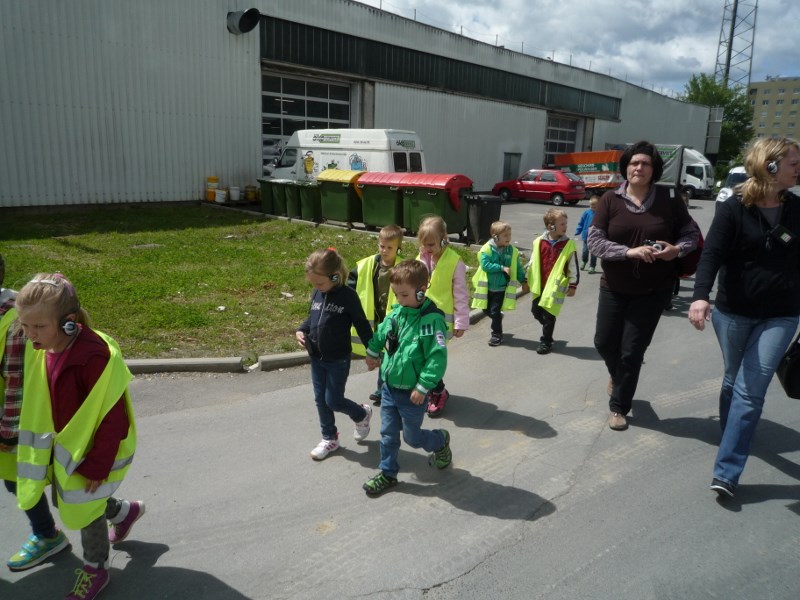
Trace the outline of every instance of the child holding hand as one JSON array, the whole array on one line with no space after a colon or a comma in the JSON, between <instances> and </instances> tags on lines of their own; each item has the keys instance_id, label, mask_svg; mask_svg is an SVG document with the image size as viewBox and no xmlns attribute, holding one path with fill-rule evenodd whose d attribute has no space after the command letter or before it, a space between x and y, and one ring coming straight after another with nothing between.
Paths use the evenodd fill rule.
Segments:
<instances>
[{"instance_id":1,"label":"child holding hand","mask_svg":"<svg viewBox=\"0 0 800 600\"><path fill-rule=\"evenodd\" d=\"M350 330L353 325L365 346L372 336L372 331L355 291L345 285L347 270L344 261L334 247L312 252L305 264L305 276L314 288L311 298L309 315L296 332L296 341L310 354L312 385L323 439L310 453L312 460L324 460L330 453L339 449L338 432L335 422L335 412L345 413L355 424L354 439L358 442L366 438L370 430L371 406L358 404L345 397L345 388L351 365L351 345Z\"/></svg>"},{"instance_id":2,"label":"child holding hand","mask_svg":"<svg viewBox=\"0 0 800 600\"><path fill-rule=\"evenodd\" d=\"M401 431L406 442L413 448L421 448L432 453L431 463L441 470L451 464L450 435L445 429L427 430L421 427L426 411L426 400L431 389L442 379L447 363L446 335L447 327L442 313L425 294L428 283L428 270L417 260L405 260L391 270L390 282L398 303L382 323L367 346L367 364L371 371L379 365L383 381L381 407L380 473L371 478L362 486L368 495L376 496L397 484L398 464Z\"/></svg>"},{"instance_id":3,"label":"child holding hand","mask_svg":"<svg viewBox=\"0 0 800 600\"><path fill-rule=\"evenodd\" d=\"M136 445L136 430L128 386L131 376L116 342L108 336L91 328L87 314L81 307L74 287L62 274L37 274L20 292L16 300L19 323L30 343L25 355L24 378L24 400L21 413L18 452L17 496L20 508L27 510L39 501L48 482L53 484L55 501L62 521L69 528L80 529L85 563L67 600L95 599L109 581L109 545L125 540L133 525L145 512L144 502L117 499L112 496L121 483L132 461Z\"/></svg>"},{"instance_id":4,"label":"child holding hand","mask_svg":"<svg viewBox=\"0 0 800 600\"><path fill-rule=\"evenodd\" d=\"M588 242L588 232L594 218L595 211L600 198L596 195L592 195L589 200L589 208L583 212L575 231L575 236L580 235L583 243L582 250L581 264L580 269L585 269L588 261L589 267L589 274L594 274L596 270L597 257L590 253Z\"/></svg>"},{"instance_id":5,"label":"child holding hand","mask_svg":"<svg viewBox=\"0 0 800 600\"><path fill-rule=\"evenodd\" d=\"M533 255L529 264L527 277L532 299L532 315L544 326L537 353L541 355L550 353L552 346L556 319L564 303L564 298L574 296L579 280L579 273L575 243L566 236L568 216L562 209L550 208L543 217L546 231L532 242ZM574 276L570 266L570 258L574 263Z\"/></svg>"},{"instance_id":6,"label":"child holding hand","mask_svg":"<svg viewBox=\"0 0 800 600\"><path fill-rule=\"evenodd\" d=\"M460 257L448 244L446 224L441 216L430 216L421 221L418 232L419 253L417 257L427 268L430 274L430 284L427 290L427 295L444 314L448 329L447 340L453 337L460 338L469 327L469 311L468 290L466 280L466 267ZM429 403L427 412L429 416L440 416L445 407L450 394L441 380L430 393Z\"/></svg>"},{"instance_id":7,"label":"child holding hand","mask_svg":"<svg viewBox=\"0 0 800 600\"><path fill-rule=\"evenodd\" d=\"M502 326L503 312L516 309L517 292L527 280L518 249L511 245L511 224L496 220L490 227L491 239L479 251L479 267L473 277L473 283L475 291L471 308L480 308L491 320L491 336L489 342L489 346L498 346L503 341L503 330Z\"/></svg>"}]
</instances>

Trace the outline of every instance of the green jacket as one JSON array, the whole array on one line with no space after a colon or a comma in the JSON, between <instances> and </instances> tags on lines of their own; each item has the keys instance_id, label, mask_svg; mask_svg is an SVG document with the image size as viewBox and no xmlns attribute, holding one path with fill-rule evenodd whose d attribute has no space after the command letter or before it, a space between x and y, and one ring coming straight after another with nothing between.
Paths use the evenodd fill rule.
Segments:
<instances>
[{"instance_id":1,"label":"green jacket","mask_svg":"<svg viewBox=\"0 0 800 600\"><path fill-rule=\"evenodd\" d=\"M426 394L437 385L444 375L447 361L446 339L447 327L443 314L430 299L426 298L420 307L414 308L396 305L379 326L369 343L367 349L367 355L376 359L384 352L380 368L382 380L390 387L405 390L417 389L421 393ZM385 349L387 336L397 336L397 348L391 355Z\"/></svg>"}]
</instances>

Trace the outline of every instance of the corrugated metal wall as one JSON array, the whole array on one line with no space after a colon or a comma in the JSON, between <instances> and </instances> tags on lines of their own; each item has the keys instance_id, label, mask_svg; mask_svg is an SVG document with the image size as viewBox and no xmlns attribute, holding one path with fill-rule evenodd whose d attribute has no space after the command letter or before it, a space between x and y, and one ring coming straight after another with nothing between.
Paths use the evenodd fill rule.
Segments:
<instances>
[{"instance_id":1,"label":"corrugated metal wall","mask_svg":"<svg viewBox=\"0 0 800 600\"><path fill-rule=\"evenodd\" d=\"M547 112L515 105L386 84L375 84L375 128L410 129L420 134L425 153L427 170L433 173L460 173L472 178L476 192L488 190L502 178L504 153L521 153L521 169L541 166L544 155L543 141L545 136Z\"/></svg>"},{"instance_id":2,"label":"corrugated metal wall","mask_svg":"<svg viewBox=\"0 0 800 600\"><path fill-rule=\"evenodd\" d=\"M4 0L0 30L3 59L0 63L0 127L4 138L0 148L0 206L23 206L185 200L201 198L207 175L220 176L222 186L254 184L261 166L259 30L235 37L226 30L227 11L245 8L235 1L206 0L62 1L15 2Z\"/></svg>"}]
</instances>

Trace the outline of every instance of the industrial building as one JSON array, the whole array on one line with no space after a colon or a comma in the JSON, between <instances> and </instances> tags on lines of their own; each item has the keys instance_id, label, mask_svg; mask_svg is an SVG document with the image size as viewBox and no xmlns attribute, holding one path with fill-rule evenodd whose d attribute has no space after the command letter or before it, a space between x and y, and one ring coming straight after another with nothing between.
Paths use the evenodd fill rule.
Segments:
<instances>
[{"instance_id":1,"label":"industrial building","mask_svg":"<svg viewBox=\"0 0 800 600\"><path fill-rule=\"evenodd\" d=\"M6 137L0 158L0 207L195 200L203 197L206 176L218 176L222 186L254 184L294 130L306 128L391 128L417 131L421 137L429 172L464 174L473 179L478 191L529 168L549 163L557 152L597 149L641 139L705 149L709 108L673 99L616 78L487 44L349 0L206 0L73 1L6 2L0 26L5 56L1 62L0 125Z\"/></svg>"}]
</instances>

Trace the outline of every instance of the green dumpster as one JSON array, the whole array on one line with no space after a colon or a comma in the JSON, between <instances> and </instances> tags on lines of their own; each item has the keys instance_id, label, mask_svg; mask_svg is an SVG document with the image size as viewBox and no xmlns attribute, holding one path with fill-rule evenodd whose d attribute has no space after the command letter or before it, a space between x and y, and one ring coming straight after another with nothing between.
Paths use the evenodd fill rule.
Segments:
<instances>
[{"instance_id":1,"label":"green dumpster","mask_svg":"<svg viewBox=\"0 0 800 600\"><path fill-rule=\"evenodd\" d=\"M310 182L303 182L298 184L300 196L300 211L302 220L318 222L322 221L321 202L321 195L318 183Z\"/></svg>"},{"instance_id":2,"label":"green dumpster","mask_svg":"<svg viewBox=\"0 0 800 600\"><path fill-rule=\"evenodd\" d=\"M404 228L402 204L402 189L401 185L403 173L366 172L360 177L356 185L362 196L363 222L368 230L393 224Z\"/></svg>"},{"instance_id":3,"label":"green dumpster","mask_svg":"<svg viewBox=\"0 0 800 600\"><path fill-rule=\"evenodd\" d=\"M428 216L434 215L442 217L446 224L448 234L456 234L463 237L467 224L468 209L463 199L464 194L471 192L473 181L467 177L459 174L439 174L405 173L400 182L403 188L403 222L409 234L415 234L421 221Z\"/></svg>"},{"instance_id":4,"label":"green dumpster","mask_svg":"<svg viewBox=\"0 0 800 600\"><path fill-rule=\"evenodd\" d=\"M355 185L364 172L360 171L332 169L326 169L319 173L316 178L320 190L322 219L349 223L362 222L362 201Z\"/></svg>"},{"instance_id":5,"label":"green dumpster","mask_svg":"<svg viewBox=\"0 0 800 600\"><path fill-rule=\"evenodd\" d=\"M272 214L280 216L286 216L287 212L286 191L286 185L292 182L288 180L282 179L272 179L271 184L273 200L273 212Z\"/></svg>"},{"instance_id":6,"label":"green dumpster","mask_svg":"<svg viewBox=\"0 0 800 600\"><path fill-rule=\"evenodd\" d=\"M264 214L273 214L274 206L272 187L272 180L268 179L258 179L261 189L261 209Z\"/></svg>"},{"instance_id":7,"label":"green dumpster","mask_svg":"<svg viewBox=\"0 0 800 600\"><path fill-rule=\"evenodd\" d=\"M286 216L290 218L297 218L301 217L300 202L300 183L293 181L287 181L285 185L286 205Z\"/></svg>"}]
</instances>

